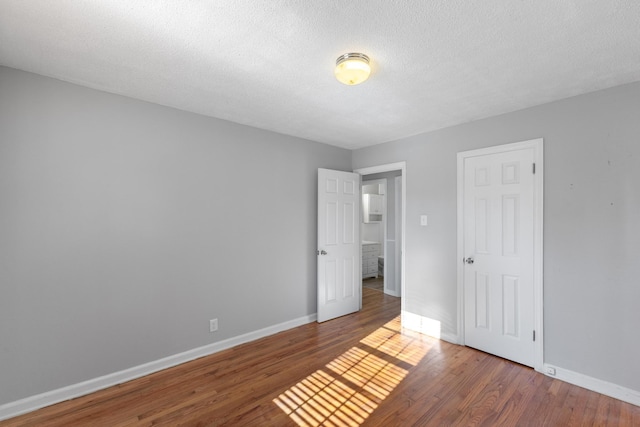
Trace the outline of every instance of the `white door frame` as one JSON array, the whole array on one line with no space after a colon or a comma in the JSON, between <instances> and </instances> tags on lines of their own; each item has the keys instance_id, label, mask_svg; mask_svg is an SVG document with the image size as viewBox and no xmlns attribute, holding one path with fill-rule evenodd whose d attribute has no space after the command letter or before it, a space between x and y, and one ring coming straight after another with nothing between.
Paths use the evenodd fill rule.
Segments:
<instances>
[{"instance_id":1,"label":"white door frame","mask_svg":"<svg viewBox=\"0 0 640 427\"><path fill-rule=\"evenodd\" d=\"M405 239L406 221L406 162L402 161L402 162L393 163L356 169L353 171L362 175L368 175L380 173L389 172L400 170L401 172L402 184L402 203L401 226L401 235L402 239L401 246L401 266L400 264L401 272L400 294L401 296L401 309L404 313L405 307L405 254L405 247L406 237Z\"/></svg>"},{"instance_id":2,"label":"white door frame","mask_svg":"<svg viewBox=\"0 0 640 427\"><path fill-rule=\"evenodd\" d=\"M464 346L464 288L463 284L464 274L464 220L463 216L464 184L464 162L466 158L528 148L533 149L535 166L534 185L534 249L533 253L534 259L533 281L534 291L534 324L535 330L534 353L534 369L543 373L544 355L543 346L544 342L543 317L543 202L543 138L467 151L457 153L457 260L458 268L457 273L458 325L458 339L460 344Z\"/></svg>"}]
</instances>

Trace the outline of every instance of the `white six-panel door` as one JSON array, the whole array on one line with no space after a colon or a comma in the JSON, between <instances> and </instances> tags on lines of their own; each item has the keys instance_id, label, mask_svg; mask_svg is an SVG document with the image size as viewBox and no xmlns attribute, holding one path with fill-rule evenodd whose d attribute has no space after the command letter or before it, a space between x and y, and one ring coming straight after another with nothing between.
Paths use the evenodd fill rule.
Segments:
<instances>
[{"instance_id":1,"label":"white six-panel door","mask_svg":"<svg viewBox=\"0 0 640 427\"><path fill-rule=\"evenodd\" d=\"M464 254L463 290L464 294L464 341L466 345L533 367L535 360L534 337L534 213L534 150L530 148L464 158L463 208Z\"/></svg>"},{"instance_id":2,"label":"white six-panel door","mask_svg":"<svg viewBox=\"0 0 640 427\"><path fill-rule=\"evenodd\" d=\"M318 322L322 322L360 310L361 302L360 290L361 284L360 239L360 174L323 169L318 169L318 248L317 252L318 284L318 305L317 310Z\"/></svg>"}]
</instances>

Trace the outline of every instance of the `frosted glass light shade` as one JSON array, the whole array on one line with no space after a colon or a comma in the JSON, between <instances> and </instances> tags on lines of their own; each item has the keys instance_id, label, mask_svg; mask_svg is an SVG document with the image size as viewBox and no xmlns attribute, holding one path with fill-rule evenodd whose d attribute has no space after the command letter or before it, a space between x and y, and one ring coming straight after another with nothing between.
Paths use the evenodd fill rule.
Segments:
<instances>
[{"instance_id":1,"label":"frosted glass light shade","mask_svg":"<svg viewBox=\"0 0 640 427\"><path fill-rule=\"evenodd\" d=\"M371 71L369 63L370 61L367 55L359 53L347 53L337 58L336 62L335 75L338 81L347 85L356 85L361 83L368 79Z\"/></svg>"}]
</instances>

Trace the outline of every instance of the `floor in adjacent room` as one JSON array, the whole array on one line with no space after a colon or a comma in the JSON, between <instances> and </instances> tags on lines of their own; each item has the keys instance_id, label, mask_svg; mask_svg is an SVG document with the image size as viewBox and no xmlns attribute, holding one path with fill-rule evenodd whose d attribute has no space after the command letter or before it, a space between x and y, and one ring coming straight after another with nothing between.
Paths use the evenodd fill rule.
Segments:
<instances>
[{"instance_id":1,"label":"floor in adjacent room","mask_svg":"<svg viewBox=\"0 0 640 427\"><path fill-rule=\"evenodd\" d=\"M362 280L362 283L363 287L380 291L383 291L383 276L379 276L375 278L367 278Z\"/></svg>"}]
</instances>

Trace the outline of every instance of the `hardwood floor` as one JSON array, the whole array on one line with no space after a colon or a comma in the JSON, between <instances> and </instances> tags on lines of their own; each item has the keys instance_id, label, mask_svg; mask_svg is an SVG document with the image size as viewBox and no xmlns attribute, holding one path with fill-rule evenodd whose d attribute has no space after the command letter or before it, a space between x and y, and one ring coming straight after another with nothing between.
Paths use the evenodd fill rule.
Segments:
<instances>
[{"instance_id":1,"label":"hardwood floor","mask_svg":"<svg viewBox=\"0 0 640 427\"><path fill-rule=\"evenodd\" d=\"M383 276L379 276L376 278L367 278L362 280L362 286L366 288L377 290L382 292L384 287Z\"/></svg>"},{"instance_id":2,"label":"hardwood floor","mask_svg":"<svg viewBox=\"0 0 640 427\"><path fill-rule=\"evenodd\" d=\"M468 348L454 345L401 329L399 323L399 299L365 288L363 311L321 324L309 324L243 345L120 385L2 422L0 426L140 426L162 425L209 426L475 426L640 426L640 408L542 375L529 368Z\"/></svg>"}]
</instances>

